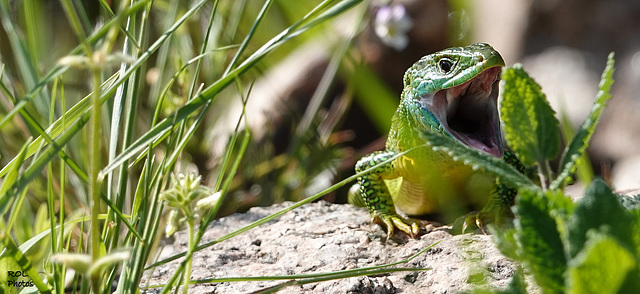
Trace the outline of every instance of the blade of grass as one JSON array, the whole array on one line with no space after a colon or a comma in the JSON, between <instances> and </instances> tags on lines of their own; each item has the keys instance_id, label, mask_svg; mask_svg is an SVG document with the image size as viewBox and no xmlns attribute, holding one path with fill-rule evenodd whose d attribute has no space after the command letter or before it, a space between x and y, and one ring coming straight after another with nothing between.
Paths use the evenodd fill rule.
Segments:
<instances>
[{"instance_id":1,"label":"blade of grass","mask_svg":"<svg viewBox=\"0 0 640 294\"><path fill-rule=\"evenodd\" d=\"M36 69L38 61L33 59L37 56L32 55L27 45L21 36L22 36L18 29L14 27L13 19L9 12L10 10L7 1L0 1L0 20L9 41L9 45L12 50L14 60L19 73L20 79L27 89L33 88L39 79L38 72ZM48 107L46 101L50 101L47 92L40 92L34 105L39 113L46 113ZM31 20L31 10L34 6L25 4L23 10L25 13L25 20Z\"/></svg>"},{"instance_id":2,"label":"blade of grass","mask_svg":"<svg viewBox=\"0 0 640 294\"><path fill-rule=\"evenodd\" d=\"M73 126L90 107L90 98L92 94L86 96L46 129L30 144L27 153L27 158L30 157L46 145L50 145L53 143L53 139L56 138L64 132L68 127ZM73 161L70 160L65 162L71 166L78 175L86 181L87 177L78 165ZM102 85L103 90L105 90L112 86L118 75L116 74L105 81ZM14 158L0 170L0 177L4 176L8 170L15 165ZM60 154L61 157L68 158L67 154ZM27 113L25 117L27 119L31 118ZM32 126L40 126L35 124Z\"/></svg>"},{"instance_id":3,"label":"blade of grass","mask_svg":"<svg viewBox=\"0 0 640 294\"><path fill-rule=\"evenodd\" d=\"M429 131L422 131L420 134L434 150L446 152L456 161L462 162L474 169L481 169L500 177L501 181L513 187L537 187L534 183L525 176L519 172L513 167L502 160L491 156L486 153L466 146L450 137L437 133Z\"/></svg>"},{"instance_id":4,"label":"blade of grass","mask_svg":"<svg viewBox=\"0 0 640 294\"><path fill-rule=\"evenodd\" d=\"M197 3L188 11L169 29L150 46L123 75L114 74L111 79L106 81L101 91L102 94L100 99L102 103L114 93L117 87L121 84L155 52L168 38L177 29L192 15L208 1L202 0ZM65 114L80 120L88 120L90 114L89 112L91 108L90 98L92 94L90 93L84 99ZM52 125L47 129L52 130L47 132L53 139L64 132L68 125L61 125L61 117ZM13 116L16 112L24 107L29 96L23 98L0 123L0 127ZM58 71L52 71L50 75L41 82L42 85L35 88L32 92L37 92L48 82L52 80L54 76L59 76L67 67L57 67ZM40 138L39 136L30 147L29 156L36 152L37 142ZM0 170L0 178L6 173L6 169L11 163ZM73 120L68 117L65 119L71 125L75 124L77 120ZM66 132L76 132L80 130L76 128L66 129ZM90 44L93 39L89 36L88 43Z\"/></svg>"},{"instance_id":5,"label":"blade of grass","mask_svg":"<svg viewBox=\"0 0 640 294\"><path fill-rule=\"evenodd\" d=\"M101 122L101 85L100 78L103 64L99 64L99 58L94 58L95 54L105 54L108 52L93 52L91 45L87 42L85 34L80 23L80 13L75 8L70 0L63 0L62 5L69 21L76 35L81 41L86 55L90 65L93 93L91 97L92 108L90 122L91 120L91 127L89 133L89 191L87 199L91 210L90 214L91 218L90 222L89 245L89 252L92 263L98 262L103 254L100 250L102 243L103 245L98 220L98 216L100 212L100 190L103 182L103 178L99 173L101 164L100 139L101 130L100 126ZM100 272L91 272L93 273L83 278L90 279L93 292L100 293L100 281L102 278ZM81 8L80 11L85 12Z\"/></svg>"},{"instance_id":6,"label":"blade of grass","mask_svg":"<svg viewBox=\"0 0 640 294\"><path fill-rule=\"evenodd\" d=\"M4 181L0 187L0 211L2 211L2 215L6 215L15 195L19 192L16 188L17 183L20 178L20 167L26 158L26 153L27 147L32 140L28 139L21 149L16 158L16 163L15 167L10 170L7 176ZM4 228L8 231L10 231L10 225ZM9 219L13 219L10 216Z\"/></svg>"},{"instance_id":7,"label":"blade of grass","mask_svg":"<svg viewBox=\"0 0 640 294\"><path fill-rule=\"evenodd\" d=\"M52 253L62 252L62 239L58 239L55 228L56 229L54 179L54 171L53 162L49 162L47 165L47 203L49 216L50 244ZM58 264L53 264L52 267L54 288L58 293L62 293L64 287L62 278L64 274L62 271L62 265ZM58 80L55 80L52 89L52 100L50 104L49 117L49 125L54 121L55 109L57 96ZM62 188L64 186L65 178L61 175ZM65 209L60 209L61 213Z\"/></svg>"},{"instance_id":8,"label":"blade of grass","mask_svg":"<svg viewBox=\"0 0 640 294\"><path fill-rule=\"evenodd\" d=\"M199 228L197 236L193 236L193 229L191 224L189 227L190 231L189 238L189 249L183 262L184 266L179 269L186 268L187 276L183 275L182 270L176 271L167 285L174 286L172 285L179 276L184 280L183 291L187 293L190 278L191 260L192 256L195 251L195 245L198 244L201 237L204 233L204 229L214 216L219 208L226 193L221 193L221 197L213 213L209 213L205 221ZM247 47L249 42L254 35L257 28L262 21L273 1L266 1L253 24L249 32L243 41L235 55L225 71L224 75L228 74L244 51ZM199 117L188 132L180 145L184 146L191 137L202 120L203 114L205 114L212 103L211 99L204 107ZM228 161L228 156L223 162L217 186L219 186L225 173L225 166ZM246 138L243 150L246 150L249 140L249 135L244 138ZM237 133L237 129L242 119L241 117L238 121L234 135L234 140ZM228 148L230 153L233 149L234 144L230 144ZM162 291L166 293L171 287L167 287ZM242 153L238 158L237 165L239 163ZM174 151L181 151L183 147ZM242 116L245 115L243 107ZM210 16L213 18L214 14ZM203 47L203 51L206 49ZM234 171L232 175L236 173ZM175 153L177 158L177 153Z\"/></svg>"},{"instance_id":9,"label":"blade of grass","mask_svg":"<svg viewBox=\"0 0 640 294\"><path fill-rule=\"evenodd\" d=\"M5 117L0 120L0 128L6 123L12 120L15 115L21 110L37 95L43 90L46 85L56 78L62 75L70 66L67 65L58 64L42 79L21 99L18 102L10 112ZM108 21L103 27L98 30L88 38L89 44L94 44L102 39L107 33L111 26L121 23L119 17ZM124 16L137 13L135 12L144 7L153 0L142 0L137 2L128 9L122 12L120 16ZM81 46L79 45L67 55L73 55L78 54L81 50ZM5 5L5 1L0 1L0 8ZM0 177L4 174L0 171ZM4 17L1 19L10 19Z\"/></svg>"},{"instance_id":10,"label":"blade of grass","mask_svg":"<svg viewBox=\"0 0 640 294\"><path fill-rule=\"evenodd\" d=\"M110 131L111 132L108 159L109 160L113 159L116 155L118 146L118 139L120 135L123 116L126 115L124 131L122 135L122 148L125 148L131 141L134 125L134 121L136 110L138 104L139 88L141 78L142 66L134 71L132 75L118 87L114 98L112 123ZM122 222L131 230L130 232L139 240L143 238L119 212L125 209L124 205L127 193L127 188L129 171L125 165L119 168L117 189L108 189L108 199L114 199L113 205L115 209L110 210L108 220L104 225L104 233L105 243L109 244L108 249L117 249L118 247L120 233ZM124 29L126 37L123 43L122 53L137 57L139 51L135 49L139 45L133 35L137 26L137 17L127 17ZM141 23L148 27L148 15L151 8L149 4L142 12ZM120 73L125 74L130 66L124 61L120 66ZM108 187L112 187L113 173L107 174L107 183ZM145 33L149 30L141 29L139 37L140 40L145 40ZM115 267L111 272L109 279L111 282L116 272ZM125 10L126 0L121 3L120 10ZM116 225L109 225L113 221Z\"/></svg>"},{"instance_id":11,"label":"blade of grass","mask_svg":"<svg viewBox=\"0 0 640 294\"><path fill-rule=\"evenodd\" d=\"M144 147L158 139L166 132L177 123L185 119L204 105L216 99L218 93L232 82L236 78L245 73L270 52L288 40L304 32L317 25L334 17L338 14L361 2L363 0L345 0L334 6L310 21L306 24L301 26L302 21L293 25L272 39L260 48L239 66L217 81L205 89L201 94L190 100L176 111L172 116L164 119L143 135L128 148L105 167L102 172L107 173L113 170L114 168L144 149ZM324 1L320 6L329 1Z\"/></svg>"},{"instance_id":12,"label":"blade of grass","mask_svg":"<svg viewBox=\"0 0 640 294\"><path fill-rule=\"evenodd\" d=\"M165 71L167 73L167 65L169 53L170 46L171 42L169 41L159 48L158 50L156 62L154 66L157 68L158 76L158 82L154 83L151 87L149 97L152 99L158 99L163 84ZM172 21L174 21L178 13L180 6L180 1L173 1L171 6L166 10L168 10L167 14L162 23L162 28L170 26ZM157 105L160 103L156 103Z\"/></svg>"},{"instance_id":13,"label":"blade of grass","mask_svg":"<svg viewBox=\"0 0 640 294\"><path fill-rule=\"evenodd\" d=\"M136 293L144 270L144 265L146 264L156 237L161 217L160 214L163 209L163 205L159 200L159 194L162 189L160 188L164 179L164 183L169 174L158 168L154 173L148 172L144 182L149 183L143 187L143 201L150 201L145 205L141 205L142 209L138 214L140 216L138 226L144 238L133 242L132 258L126 271L121 274L121 278L123 281L122 286L117 290L123 293ZM148 156L146 164L150 170L153 162L153 156ZM159 165L163 167L166 157L161 160ZM149 149L153 148L149 145ZM154 154L150 152L147 154Z\"/></svg>"},{"instance_id":14,"label":"blade of grass","mask_svg":"<svg viewBox=\"0 0 640 294\"><path fill-rule=\"evenodd\" d=\"M33 268L30 261L17 246L11 236L7 235L7 231L0 231L0 240L1 240L5 250L3 250L2 256L10 257L14 259L20 266L22 270L26 272L30 279L36 287L40 293L51 293L47 285L38 274L35 268Z\"/></svg>"},{"instance_id":15,"label":"blade of grass","mask_svg":"<svg viewBox=\"0 0 640 294\"><path fill-rule=\"evenodd\" d=\"M275 213L260 219L252 223L226 235L206 243L202 244L197 247L197 250L201 250L234 237L257 227L281 216L288 212L301 206L319 199L325 195L334 191L343 186L372 171L382 165L390 163L394 160L419 147L414 147L398 154L363 171L355 174L313 195ZM147 270L169 262L184 256L186 253L178 253L150 265L144 269Z\"/></svg>"},{"instance_id":16,"label":"blade of grass","mask_svg":"<svg viewBox=\"0 0 640 294\"><path fill-rule=\"evenodd\" d=\"M208 52L204 54L199 55L188 61L182 68L177 71L168 83L161 95L161 100L157 102L152 121L152 125L156 124L162 110L162 102L165 98L174 82L178 79L179 75L195 62L201 60L210 53L217 52L217 51L226 50L237 47L236 45L231 45L229 46L221 47ZM134 165L144 159L148 155L145 153L140 153L137 157L130 165ZM166 133L153 143L152 147L156 147L160 144L162 140L169 136L169 133ZM196 121L200 121L202 118L196 118ZM201 116L205 112L201 112Z\"/></svg>"},{"instance_id":17,"label":"blade of grass","mask_svg":"<svg viewBox=\"0 0 640 294\"><path fill-rule=\"evenodd\" d=\"M291 285L299 285L330 280L337 279L361 276L367 276L405 271L419 271L430 270L430 268L390 268L393 266L404 264L409 262L440 243L439 241L421 250L415 254L405 259L390 263L375 266L351 269L333 272L293 275L271 276L237 277L229 277L205 279L193 280L192 284L201 283L216 283L246 281L262 281L285 280L293 280L286 283L274 286L267 289L263 289L260 293L272 293L272 290L278 290ZM147 288L154 288L161 287L164 285L154 285Z\"/></svg>"}]
</instances>

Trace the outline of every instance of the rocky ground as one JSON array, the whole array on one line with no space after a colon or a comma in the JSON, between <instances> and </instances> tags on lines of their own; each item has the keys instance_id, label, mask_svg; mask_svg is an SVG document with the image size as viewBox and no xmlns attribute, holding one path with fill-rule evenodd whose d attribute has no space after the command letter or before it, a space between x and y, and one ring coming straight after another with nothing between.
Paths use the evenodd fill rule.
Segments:
<instances>
[{"instance_id":1,"label":"rocky ground","mask_svg":"<svg viewBox=\"0 0 640 294\"><path fill-rule=\"evenodd\" d=\"M386 235L378 226L372 225L367 212L349 205L339 205L320 202L302 206L269 223L196 253L193 260L192 279L289 275L319 273L374 266L400 261L435 243L441 242L406 264L397 267L427 268L431 270L399 272L374 276L365 276L286 287L281 293L454 293L469 289L479 284L502 288L508 284L514 272L514 264L500 254L488 235L472 234L453 236L443 227L429 227L431 231L416 239L403 238L386 240ZM213 240L291 205L287 203L264 208L254 208L246 213L233 215L214 221L204 237L204 242ZM266 289L284 281L262 281L258 282L234 282L199 284L191 287L189 293L250 293ZM147 278L142 285L163 284L173 273L180 261L178 260L149 271ZM162 257L186 251L185 233L181 232L163 248Z\"/></svg>"},{"instance_id":2,"label":"rocky ground","mask_svg":"<svg viewBox=\"0 0 640 294\"><path fill-rule=\"evenodd\" d=\"M555 110L567 116L574 129L578 127L591 109L607 54L615 50L617 68L612 98L589 149L595 172L611 182L615 189L636 194L640 183L640 148L640 124L638 91L640 86L640 22L637 17L640 5L632 1L575 0L559 1L488 1L478 1L474 11L478 17L457 15L473 27L473 38L468 42L488 42L501 52L509 66L519 61L541 85ZM514 271L514 265L500 254L487 235L470 235L452 236L443 228L436 228L417 239L385 240L385 234L378 226L371 226L369 216L365 211L348 206L322 202L306 205L262 226L199 252L194 257L192 279L305 274L336 271L384 264L401 260L439 241L433 248L410 262L405 266L431 268L427 271L401 272L371 277L361 277L315 283L286 288L283 293L452 293L471 288L474 280L496 287L505 287ZM447 1L400 0L416 24L409 33L410 43L405 51L398 52L377 44L373 34L363 34L358 43L363 58L399 95L403 71L421 56L448 46L447 26L456 15L448 12ZM314 44L290 55L279 75L267 73L266 85L273 87L280 86L288 90L271 94L257 82L253 104L263 100L263 105L248 105L253 121L257 126L251 132L259 137L266 123L256 117L268 112L259 107L273 107L279 103L258 95L281 97L311 97L329 60L321 45ZM213 240L281 209L282 204L265 208L254 208L244 214L235 214L214 222L202 242ZM248 293L263 290L283 281L240 282L194 285L190 293ZM372 123L357 114L348 114L343 127L357 134L356 139L364 141L353 145L362 154L365 143L373 140ZM144 283L152 285L165 282L177 266L178 261L155 269ZM185 234L177 234L175 240L164 248L163 257L185 251ZM306 109L305 99L290 99L281 104L302 112ZM211 127L211 138L226 138L219 129ZM357 156L346 165L350 176ZM578 195L582 193L579 188L569 194ZM223 154L220 150L213 148L212 154Z\"/></svg>"}]
</instances>

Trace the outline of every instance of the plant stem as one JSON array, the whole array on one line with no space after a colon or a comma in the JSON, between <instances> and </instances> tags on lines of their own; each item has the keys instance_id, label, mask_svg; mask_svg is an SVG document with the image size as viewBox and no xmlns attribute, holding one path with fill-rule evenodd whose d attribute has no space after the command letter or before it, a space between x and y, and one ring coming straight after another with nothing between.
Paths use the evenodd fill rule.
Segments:
<instances>
[{"instance_id":1,"label":"plant stem","mask_svg":"<svg viewBox=\"0 0 640 294\"><path fill-rule=\"evenodd\" d=\"M541 185L543 189L543 191L547 191L548 189L548 183L551 181L552 177L552 173L549 162L548 160L544 160L539 162L538 163L538 172L540 179Z\"/></svg>"},{"instance_id":2,"label":"plant stem","mask_svg":"<svg viewBox=\"0 0 640 294\"><path fill-rule=\"evenodd\" d=\"M90 171L89 182L91 214L91 242L91 257L94 262L100 258L100 230L98 221L98 217L100 212L100 186L101 180L99 179L100 163L100 116L101 112L100 101L100 70L98 66L93 66L93 83L94 93L92 99L92 120L90 136ZM92 285L95 293L99 293L100 285L100 279L99 270L91 277Z\"/></svg>"},{"instance_id":3,"label":"plant stem","mask_svg":"<svg viewBox=\"0 0 640 294\"><path fill-rule=\"evenodd\" d=\"M192 264L192 256L194 252L195 248L194 240L195 238L194 232L194 227L195 227L193 218L191 216L187 216L188 222L188 228L189 232L188 237L188 252L187 256L185 260L185 269L183 273L184 274L183 285L183 294L188 294L188 288L190 283L190 279Z\"/></svg>"}]
</instances>

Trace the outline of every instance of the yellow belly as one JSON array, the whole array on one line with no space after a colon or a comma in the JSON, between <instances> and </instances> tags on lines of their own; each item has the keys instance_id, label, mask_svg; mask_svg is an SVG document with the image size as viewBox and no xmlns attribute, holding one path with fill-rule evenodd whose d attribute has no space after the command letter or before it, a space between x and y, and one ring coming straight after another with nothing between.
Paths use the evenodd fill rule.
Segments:
<instances>
[{"instance_id":1,"label":"yellow belly","mask_svg":"<svg viewBox=\"0 0 640 294\"><path fill-rule=\"evenodd\" d=\"M398 178L385 180L397 209L409 215L420 215L434 213L442 214L445 221L453 221L458 217L469 212L469 208L481 209L487 201L495 185L495 178L479 171L475 171L463 164L442 158L428 159L417 157L412 159L404 158L401 164L395 165L400 169Z\"/></svg>"}]
</instances>

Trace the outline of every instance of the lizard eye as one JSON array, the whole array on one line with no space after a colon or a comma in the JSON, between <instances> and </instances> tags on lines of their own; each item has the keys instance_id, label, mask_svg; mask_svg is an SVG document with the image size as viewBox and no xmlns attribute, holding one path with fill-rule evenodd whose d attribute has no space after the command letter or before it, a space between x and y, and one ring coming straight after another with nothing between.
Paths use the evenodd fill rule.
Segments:
<instances>
[{"instance_id":1,"label":"lizard eye","mask_svg":"<svg viewBox=\"0 0 640 294\"><path fill-rule=\"evenodd\" d=\"M448 73L452 69L453 65L452 61L448 59L443 59L439 60L438 64L440 68L444 73Z\"/></svg>"}]
</instances>

